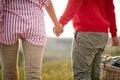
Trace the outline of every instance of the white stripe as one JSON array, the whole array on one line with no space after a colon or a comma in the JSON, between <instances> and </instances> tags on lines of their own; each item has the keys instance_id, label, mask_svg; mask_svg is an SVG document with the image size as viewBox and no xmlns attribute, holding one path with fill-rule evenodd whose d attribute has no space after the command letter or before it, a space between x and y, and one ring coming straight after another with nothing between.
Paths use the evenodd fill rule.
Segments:
<instances>
[{"instance_id":1,"label":"white stripe","mask_svg":"<svg viewBox=\"0 0 120 80\"><path fill-rule=\"evenodd\" d=\"M10 13L6 15L6 19L4 27L6 28L4 28L6 31L7 32L2 35L5 35L3 40L2 42L6 44L11 44L15 43L16 39L17 41L19 36L18 35L19 32L22 36L22 37L26 39L33 44L38 45L43 45L45 44L45 40L47 39L43 38L43 35L45 38L46 34L45 36L44 24L42 23L43 21L38 18L44 17L43 16L42 10L41 12L39 8L39 7L30 2L27 2L28 0L25 1L21 0L21 2L18 0L10 0L12 1L8 4L6 5L10 5L11 3L11 2L15 4L8 7L10 8L4 8L8 10L7 13ZM24 31L28 31L25 34L24 33L23 35ZM14 35L10 35L14 33L17 33L13 36ZM41 38L39 41L39 37ZM33 6L35 7L30 7ZM27 9L29 10L24 10ZM27 19L27 23L26 21ZM13 12L15 13L12 13ZM26 15L27 14L29 15ZM31 20L28 20L29 19ZM29 23L31 24L28 24ZM42 24L44 25L41 25ZM35 37L37 38L34 38Z\"/></svg>"}]
</instances>

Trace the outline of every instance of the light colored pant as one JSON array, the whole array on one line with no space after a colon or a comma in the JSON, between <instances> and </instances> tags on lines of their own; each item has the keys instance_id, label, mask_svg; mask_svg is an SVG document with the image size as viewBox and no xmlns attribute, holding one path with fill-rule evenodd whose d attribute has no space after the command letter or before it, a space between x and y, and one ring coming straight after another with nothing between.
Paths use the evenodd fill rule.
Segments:
<instances>
[{"instance_id":1,"label":"light colored pant","mask_svg":"<svg viewBox=\"0 0 120 80\"><path fill-rule=\"evenodd\" d=\"M76 32L75 35L72 48L72 56L73 72L73 76L74 80L100 80L100 69L99 65L101 61L101 56L103 52L105 47L106 47L108 39L108 34L106 33L90 32Z\"/></svg>"},{"instance_id":2,"label":"light colored pant","mask_svg":"<svg viewBox=\"0 0 120 80\"><path fill-rule=\"evenodd\" d=\"M44 46L35 46L31 44L24 39L22 41L23 53L24 51L23 56L24 61L25 73L25 80L39 80L41 79L40 75L42 66L42 62L43 56ZM1 60L2 76L3 79L1 80L18 80L18 50L19 42L16 43L12 45L8 45L0 44L0 50L1 52L0 51Z\"/></svg>"}]
</instances>

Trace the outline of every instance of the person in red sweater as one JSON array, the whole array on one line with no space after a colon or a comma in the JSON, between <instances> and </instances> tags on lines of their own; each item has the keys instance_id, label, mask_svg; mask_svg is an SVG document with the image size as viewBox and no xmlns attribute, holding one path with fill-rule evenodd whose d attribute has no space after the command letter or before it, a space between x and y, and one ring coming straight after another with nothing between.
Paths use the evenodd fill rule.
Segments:
<instances>
[{"instance_id":1,"label":"person in red sweater","mask_svg":"<svg viewBox=\"0 0 120 80\"><path fill-rule=\"evenodd\" d=\"M119 44L117 36L117 32L115 16L113 0L68 0L68 1L67 5L63 14L60 18L59 22L63 27L71 20L73 20L73 26L75 31L73 43L72 48L72 62L73 74L74 80L100 80L100 69L99 65L101 61L101 57L104 50L107 44L108 38L108 32L110 32L112 37L112 45L114 46L118 46ZM61 30L61 32L54 28L54 32L58 37L62 32Z\"/></svg>"}]
</instances>

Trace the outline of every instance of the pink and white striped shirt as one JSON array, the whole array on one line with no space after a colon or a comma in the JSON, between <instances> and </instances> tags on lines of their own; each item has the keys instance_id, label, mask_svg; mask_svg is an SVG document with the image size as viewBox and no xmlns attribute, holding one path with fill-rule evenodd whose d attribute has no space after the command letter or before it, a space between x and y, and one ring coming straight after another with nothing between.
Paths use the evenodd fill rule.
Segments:
<instances>
[{"instance_id":1,"label":"pink and white striped shirt","mask_svg":"<svg viewBox=\"0 0 120 80\"><path fill-rule=\"evenodd\" d=\"M44 15L42 7L45 6L49 5L51 1L49 0L5 0L4 6L3 9L3 20L0 24L0 43L4 44L9 45L16 43L17 40L21 38L23 38L27 40L29 42L33 44L38 46L40 45L44 45L46 42L46 35L44 21Z\"/></svg>"}]
</instances>

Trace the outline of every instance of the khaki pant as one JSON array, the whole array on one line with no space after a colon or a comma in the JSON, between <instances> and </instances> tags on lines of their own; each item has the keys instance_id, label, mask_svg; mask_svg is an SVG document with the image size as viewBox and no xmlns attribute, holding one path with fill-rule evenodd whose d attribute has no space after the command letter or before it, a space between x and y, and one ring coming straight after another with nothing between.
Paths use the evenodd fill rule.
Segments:
<instances>
[{"instance_id":1,"label":"khaki pant","mask_svg":"<svg viewBox=\"0 0 120 80\"><path fill-rule=\"evenodd\" d=\"M72 52L72 56L73 72L73 76L74 80L100 80L100 70L99 65L101 61L101 56L103 52L105 47L106 47L108 38L108 34L106 33L90 32L76 32L75 35L73 43Z\"/></svg>"},{"instance_id":2,"label":"khaki pant","mask_svg":"<svg viewBox=\"0 0 120 80\"><path fill-rule=\"evenodd\" d=\"M22 41L23 53L24 51L23 55L25 72L24 76L25 74L25 80L40 80L41 77L40 76L41 69L42 63L43 54L44 46L35 46L31 44L25 40L23 39ZM18 80L18 48L19 44L18 42L12 45L8 45L0 44L0 50L1 52L0 51L1 60L2 76L3 79L1 80Z\"/></svg>"}]
</instances>

